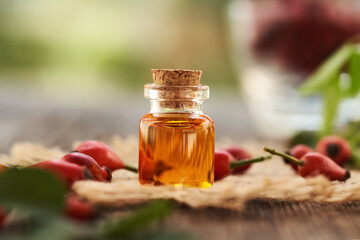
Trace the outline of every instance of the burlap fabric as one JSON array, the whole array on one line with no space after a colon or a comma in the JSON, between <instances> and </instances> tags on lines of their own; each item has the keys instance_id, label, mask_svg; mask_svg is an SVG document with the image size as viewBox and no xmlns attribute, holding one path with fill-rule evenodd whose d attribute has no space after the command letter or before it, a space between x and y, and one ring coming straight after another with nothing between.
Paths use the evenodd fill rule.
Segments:
<instances>
[{"instance_id":1,"label":"burlap fabric","mask_svg":"<svg viewBox=\"0 0 360 240\"><path fill-rule=\"evenodd\" d=\"M181 188L165 186L157 187L142 187L138 183L136 174L123 170L114 171L112 183L106 183L91 181L80 181L74 184L73 189L76 193L95 203L116 206L121 206L141 203L154 199L171 199L195 208L204 207L214 207L241 210L246 200L257 198L271 198L275 199L326 202L340 202L360 199L360 172L353 170L350 179L346 182L331 182L323 177L319 177L304 179L294 173L291 168L283 163L281 159L274 157L273 159L262 163L255 164L246 174L228 177L215 183L213 187L209 189ZM57 159L67 153L59 148L48 148L32 143L17 143L12 146L9 155L0 155L0 161L12 165L27 166L39 161L47 159ZM136 137L129 137L125 139L114 137L108 142L126 163L136 166L138 153L138 141ZM247 148L254 156L263 154L262 149L264 144L255 142L235 143L228 139L222 139L215 144L217 148L233 145L241 145ZM266 144L271 147L282 147L272 144Z\"/></svg>"}]
</instances>

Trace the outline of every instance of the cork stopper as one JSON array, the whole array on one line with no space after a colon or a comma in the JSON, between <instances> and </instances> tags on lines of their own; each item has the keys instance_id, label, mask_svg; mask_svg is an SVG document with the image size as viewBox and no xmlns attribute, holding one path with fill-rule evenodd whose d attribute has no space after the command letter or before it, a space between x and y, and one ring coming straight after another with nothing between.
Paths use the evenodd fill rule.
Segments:
<instances>
[{"instance_id":1,"label":"cork stopper","mask_svg":"<svg viewBox=\"0 0 360 240\"><path fill-rule=\"evenodd\" d=\"M200 84L200 82L202 71L198 70L192 70L170 69L152 69L152 74L154 82L157 85L172 86L195 86Z\"/></svg>"},{"instance_id":2,"label":"cork stopper","mask_svg":"<svg viewBox=\"0 0 360 240\"><path fill-rule=\"evenodd\" d=\"M176 109L192 109L196 108L200 105L199 102L200 101L208 98L208 86L200 85L200 80L202 71L198 70L191 70L169 69L152 69L152 73L154 84L149 84L145 85L145 96L151 99L155 99L158 101L158 105L163 108Z\"/></svg>"}]
</instances>

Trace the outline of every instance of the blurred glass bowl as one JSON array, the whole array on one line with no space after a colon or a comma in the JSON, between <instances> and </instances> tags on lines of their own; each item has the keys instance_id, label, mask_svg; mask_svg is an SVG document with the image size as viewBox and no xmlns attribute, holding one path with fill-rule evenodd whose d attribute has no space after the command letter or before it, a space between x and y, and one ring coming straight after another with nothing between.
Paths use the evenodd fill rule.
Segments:
<instances>
[{"instance_id":1,"label":"blurred glass bowl","mask_svg":"<svg viewBox=\"0 0 360 240\"><path fill-rule=\"evenodd\" d=\"M305 130L318 130L322 123L321 113L322 109L320 96L306 97L300 97L296 89L312 71L349 37L360 32L360 1L356 0L335 1L307 0L235 0L229 6L228 13L229 13L233 60L239 78L240 88L245 102L251 114L257 129L261 136L276 139L286 139L298 131ZM339 124L353 120L360 119L360 95L355 98L343 100L339 110L338 119Z\"/></svg>"}]
</instances>

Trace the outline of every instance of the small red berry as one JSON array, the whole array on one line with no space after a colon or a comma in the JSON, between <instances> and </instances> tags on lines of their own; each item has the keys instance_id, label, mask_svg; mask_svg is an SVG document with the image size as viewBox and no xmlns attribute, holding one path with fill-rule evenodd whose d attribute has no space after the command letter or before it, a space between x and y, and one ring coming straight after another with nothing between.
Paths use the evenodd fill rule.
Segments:
<instances>
[{"instance_id":1,"label":"small red berry","mask_svg":"<svg viewBox=\"0 0 360 240\"><path fill-rule=\"evenodd\" d=\"M65 212L67 216L73 219L78 220L89 220L95 217L96 213L94 206L86 200L82 199L75 195L68 195L70 196L66 196L65 207Z\"/></svg>"},{"instance_id":2,"label":"small red berry","mask_svg":"<svg viewBox=\"0 0 360 240\"><path fill-rule=\"evenodd\" d=\"M75 150L76 151L83 153L90 156L101 166L105 166L109 168L109 169L113 171L115 170L124 168L124 165L119 156L107 145L103 143L98 141L90 140L91 141L87 141L83 142L76 147Z\"/></svg>"},{"instance_id":3,"label":"small red berry","mask_svg":"<svg viewBox=\"0 0 360 240\"><path fill-rule=\"evenodd\" d=\"M233 171L234 170L230 169L230 165L231 161L234 161L234 159L230 153L224 150L215 150L214 157L214 178L215 180L219 180L226 177L230 175Z\"/></svg>"},{"instance_id":4,"label":"small red berry","mask_svg":"<svg viewBox=\"0 0 360 240\"><path fill-rule=\"evenodd\" d=\"M311 177L315 176L322 175L332 181L335 180L341 181L345 181L350 177L350 173L348 170L344 169L338 165L333 161L325 155L315 152L308 152L300 159L305 162L305 166L299 166L298 169L299 174L303 177Z\"/></svg>"},{"instance_id":5,"label":"small red berry","mask_svg":"<svg viewBox=\"0 0 360 240\"><path fill-rule=\"evenodd\" d=\"M69 187L75 182L79 180L91 179L95 179L94 178L91 172L88 168L84 166L80 166L76 164L58 160L47 160L35 164L29 167L32 168L36 168L43 169L52 173L56 176L61 180Z\"/></svg>"},{"instance_id":6,"label":"small red berry","mask_svg":"<svg viewBox=\"0 0 360 240\"><path fill-rule=\"evenodd\" d=\"M289 154L294 157L298 159L301 159L305 154L309 152L313 152L313 149L310 147L306 145L302 144L297 144L290 149ZM289 160L284 159L285 162L290 164L293 170L294 169L297 173L298 166L297 164L291 163L287 161Z\"/></svg>"},{"instance_id":7,"label":"small red berry","mask_svg":"<svg viewBox=\"0 0 360 240\"><path fill-rule=\"evenodd\" d=\"M325 155L315 152L309 152L302 156L301 160L294 157L285 153L279 152L274 149L269 148L264 146L264 151L269 152L270 154L279 156L288 159L289 161L298 165L298 172L300 176L304 177L312 177L321 175L327 178L332 181L335 180L342 181L346 181L351 175L349 171L336 164L335 162Z\"/></svg>"},{"instance_id":8,"label":"small red berry","mask_svg":"<svg viewBox=\"0 0 360 240\"><path fill-rule=\"evenodd\" d=\"M91 157L85 154L78 152L72 152L68 154L67 154L60 159L61 160L67 162L76 164L82 166L86 166L91 172L96 180L101 181L109 181L112 179L112 175L110 170L105 166L104 167L100 167L98 163Z\"/></svg>"},{"instance_id":9,"label":"small red berry","mask_svg":"<svg viewBox=\"0 0 360 240\"><path fill-rule=\"evenodd\" d=\"M352 155L351 147L350 146L348 142L343 138L339 136L333 135L329 136L327 136L320 139L316 146L316 151L323 154L327 156L333 160L339 165L342 166L351 159Z\"/></svg>"},{"instance_id":10,"label":"small red berry","mask_svg":"<svg viewBox=\"0 0 360 240\"><path fill-rule=\"evenodd\" d=\"M118 169L124 169L137 173L138 169L134 167L124 164L120 158L115 152L113 149L112 149L107 145L101 142L92 140L91 141L87 141L83 142L76 147L75 150L76 151L83 153L90 156L102 167L106 166L107 167L112 171L114 171Z\"/></svg>"},{"instance_id":11,"label":"small red berry","mask_svg":"<svg viewBox=\"0 0 360 240\"><path fill-rule=\"evenodd\" d=\"M252 157L244 148L238 147L230 147L222 149L224 150L231 154L234 159L232 160L244 160L252 158ZM251 164L247 164L249 165L244 165L236 168L233 170L233 174L238 174L243 173L248 170L251 166Z\"/></svg>"}]
</instances>

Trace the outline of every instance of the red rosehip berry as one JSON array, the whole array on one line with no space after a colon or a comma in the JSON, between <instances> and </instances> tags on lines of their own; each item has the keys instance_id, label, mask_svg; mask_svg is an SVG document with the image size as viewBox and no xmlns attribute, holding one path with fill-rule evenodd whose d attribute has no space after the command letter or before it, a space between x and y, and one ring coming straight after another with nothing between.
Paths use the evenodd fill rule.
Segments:
<instances>
[{"instance_id":1,"label":"red rosehip berry","mask_svg":"<svg viewBox=\"0 0 360 240\"><path fill-rule=\"evenodd\" d=\"M230 175L233 171L234 170L230 169L230 163L235 160L230 153L224 150L216 150L214 154L214 177L215 181L226 177Z\"/></svg>"},{"instance_id":2,"label":"red rosehip berry","mask_svg":"<svg viewBox=\"0 0 360 240\"><path fill-rule=\"evenodd\" d=\"M241 160L249 159L253 157L243 148L239 147L229 147L222 150L224 150L231 154L234 159L234 161ZM249 165L244 165L236 168L233 170L233 174L240 174L246 172L251 166L251 164L247 164Z\"/></svg>"},{"instance_id":3,"label":"red rosehip berry","mask_svg":"<svg viewBox=\"0 0 360 240\"><path fill-rule=\"evenodd\" d=\"M32 168L36 168L43 169L52 173L56 176L61 180L69 187L75 182L79 180L94 179L94 177L91 172L87 167L78 165L76 164L58 160L47 160L35 164L29 167Z\"/></svg>"},{"instance_id":4,"label":"red rosehip berry","mask_svg":"<svg viewBox=\"0 0 360 240\"><path fill-rule=\"evenodd\" d=\"M68 154L67 154L60 159L61 160L66 162L73 163L78 165L87 167L91 172L95 179L99 181L109 181L112 179L112 175L110 169L108 169L105 165L104 167L100 167L98 163L91 157L85 154L78 152L72 152Z\"/></svg>"},{"instance_id":5,"label":"red rosehip berry","mask_svg":"<svg viewBox=\"0 0 360 240\"><path fill-rule=\"evenodd\" d=\"M339 136L334 135L330 135L330 136L323 137L323 138L319 140L316 146L316 151L327 156L333 160L340 166L342 166L351 159L352 155L352 153L351 148L348 142L343 138Z\"/></svg>"},{"instance_id":6,"label":"red rosehip berry","mask_svg":"<svg viewBox=\"0 0 360 240\"><path fill-rule=\"evenodd\" d=\"M313 152L313 149L310 147L306 145L302 144L298 144L294 146L289 150L289 154L294 157L298 159L301 159L305 154L309 152ZM295 172L297 172L298 168L298 165L290 162L286 159L284 159L285 162L290 165Z\"/></svg>"},{"instance_id":7,"label":"red rosehip berry","mask_svg":"<svg viewBox=\"0 0 360 240\"><path fill-rule=\"evenodd\" d=\"M67 195L65 199L65 214L69 217L76 220L81 220L81 221L93 219L96 215L96 213L95 209L93 205L87 201L75 195Z\"/></svg>"},{"instance_id":8,"label":"red rosehip berry","mask_svg":"<svg viewBox=\"0 0 360 240\"><path fill-rule=\"evenodd\" d=\"M338 165L332 160L325 155L321 154L322 153L310 152L306 153L300 160L290 155L265 147L264 146L264 151L268 152L273 155L277 155L281 157L285 158L294 163L298 165L298 172L300 176L304 177L312 177L321 175L327 178L332 181L334 180L343 181L347 180L350 176L350 172L348 170L344 169Z\"/></svg>"},{"instance_id":9,"label":"red rosehip berry","mask_svg":"<svg viewBox=\"0 0 360 240\"><path fill-rule=\"evenodd\" d=\"M250 159L243 159L237 160L227 151L222 149L220 150L215 150L214 159L214 177L215 181L226 177L233 173L234 169L251 164L258 162L260 162L271 158L270 154L267 156L263 156Z\"/></svg>"},{"instance_id":10,"label":"red rosehip berry","mask_svg":"<svg viewBox=\"0 0 360 240\"><path fill-rule=\"evenodd\" d=\"M83 153L92 157L101 167L105 166L107 167L112 171L114 171L118 169L126 169L130 171L137 172L137 169L133 167L124 164L118 155L107 145L101 142L92 140L91 141L87 141L83 142L76 147L75 150L76 151Z\"/></svg>"}]
</instances>

